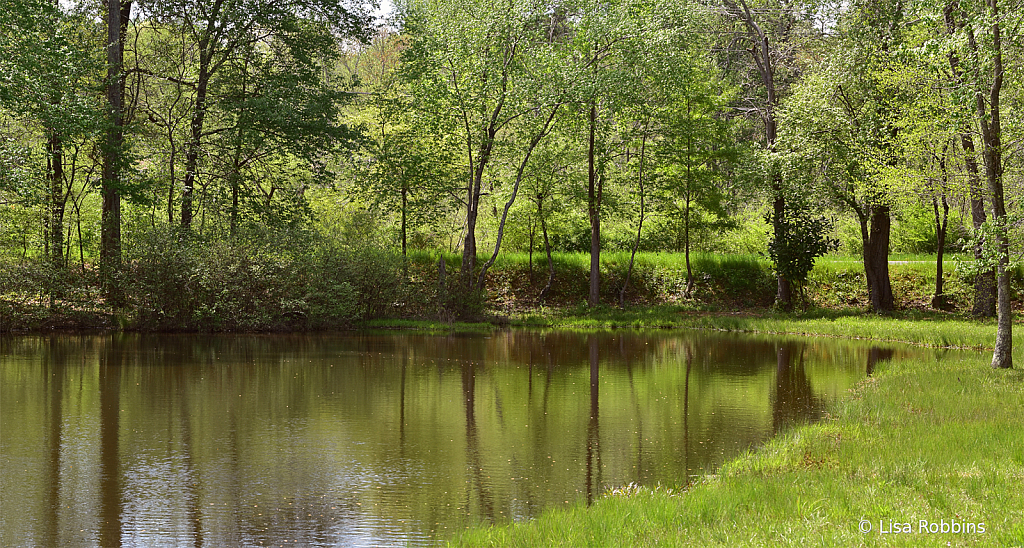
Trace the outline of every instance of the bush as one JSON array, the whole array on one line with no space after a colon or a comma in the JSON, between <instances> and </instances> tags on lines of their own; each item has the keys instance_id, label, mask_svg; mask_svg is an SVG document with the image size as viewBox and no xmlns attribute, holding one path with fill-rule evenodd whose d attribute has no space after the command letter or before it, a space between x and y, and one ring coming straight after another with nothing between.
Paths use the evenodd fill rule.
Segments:
<instances>
[{"instance_id":1,"label":"bush","mask_svg":"<svg viewBox=\"0 0 1024 548\"><path fill-rule=\"evenodd\" d=\"M340 313L342 307L350 307L351 318L377 318L393 316L404 304L406 292L403 270L403 260L400 254L372 244L340 247L335 245L327 245L320 249L314 262L314 281L310 283L310 288L319 295L330 295L333 302L331 306L335 313ZM343 294L354 298L353 302L342 304Z\"/></svg>"},{"instance_id":2,"label":"bush","mask_svg":"<svg viewBox=\"0 0 1024 548\"><path fill-rule=\"evenodd\" d=\"M357 319L391 316L401 304L404 288L401 256L375 247L340 247L307 235L278 235L263 241L228 242L179 239L168 233L153 232L136 236L126 250L126 286L135 327L143 329L212 331L342 327Z\"/></svg>"},{"instance_id":3,"label":"bush","mask_svg":"<svg viewBox=\"0 0 1024 548\"><path fill-rule=\"evenodd\" d=\"M226 330L271 328L282 319L282 305L290 288L290 265L287 258L218 241L206 242L190 239L177 239L171 234L155 232L136 238L126 250L127 279L125 285L137 327L149 329Z\"/></svg>"}]
</instances>

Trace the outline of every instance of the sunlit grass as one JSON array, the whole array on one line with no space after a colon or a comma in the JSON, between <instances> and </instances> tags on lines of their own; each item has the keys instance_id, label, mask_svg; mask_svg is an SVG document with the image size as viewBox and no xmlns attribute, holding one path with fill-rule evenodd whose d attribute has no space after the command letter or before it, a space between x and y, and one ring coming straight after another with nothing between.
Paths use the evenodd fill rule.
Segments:
<instances>
[{"instance_id":1,"label":"sunlit grass","mask_svg":"<svg viewBox=\"0 0 1024 548\"><path fill-rule=\"evenodd\" d=\"M757 316L739 312L733 313L697 307L666 306L624 308L607 307L589 308L582 306L566 309L539 310L514 319L513 325L538 327L641 328L690 328L760 333L810 335L903 342L927 346L984 349L993 348L995 340L995 320L955 319L937 312L908 311L893 317L883 317L856 310L839 311L826 309L815 309L804 313L790 314L770 311ZM1024 330L1017 328L1014 333L1015 348L1024 347Z\"/></svg>"}]
</instances>

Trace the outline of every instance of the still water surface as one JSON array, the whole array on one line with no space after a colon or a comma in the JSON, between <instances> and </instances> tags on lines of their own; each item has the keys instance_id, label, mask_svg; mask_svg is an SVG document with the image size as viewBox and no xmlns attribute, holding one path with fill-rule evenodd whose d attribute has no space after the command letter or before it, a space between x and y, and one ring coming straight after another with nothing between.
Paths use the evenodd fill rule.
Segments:
<instances>
[{"instance_id":1,"label":"still water surface","mask_svg":"<svg viewBox=\"0 0 1024 548\"><path fill-rule=\"evenodd\" d=\"M546 508L592 500L608 489L628 484L680 486L787 427L819 417L823 403L842 394L869 373L875 362L918 350L880 348L848 341L770 338L688 332L630 332L506 331L487 335L351 334L208 336L180 335L26 336L0 339L0 546L350 546L429 545L475 523L500 523L531 518Z\"/></svg>"}]
</instances>

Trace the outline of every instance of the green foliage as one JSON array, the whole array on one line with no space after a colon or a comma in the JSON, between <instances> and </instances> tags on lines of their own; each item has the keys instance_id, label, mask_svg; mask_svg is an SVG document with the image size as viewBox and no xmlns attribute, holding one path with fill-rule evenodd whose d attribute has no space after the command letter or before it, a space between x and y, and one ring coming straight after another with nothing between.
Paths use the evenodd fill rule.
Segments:
<instances>
[{"instance_id":1,"label":"green foliage","mask_svg":"<svg viewBox=\"0 0 1024 548\"><path fill-rule=\"evenodd\" d=\"M308 280L320 300L330 295L350 294L354 299L352 315L343 319L360 318L379 318L392 316L403 306L406 295L406 287L403 275L403 261L401 255L390 249L379 247L370 243L360 243L345 247L326 245L318 254L309 275L320 280ZM335 290L339 285L344 286L340 294Z\"/></svg>"},{"instance_id":2,"label":"green foliage","mask_svg":"<svg viewBox=\"0 0 1024 548\"><path fill-rule=\"evenodd\" d=\"M980 258L973 257L972 261L959 261L956 268L966 275L972 277L984 272L993 271L998 265L1000 258L1000 252L997 245L997 235L1001 232L1005 235L1009 234L1015 224L1019 226L1024 218L1024 212L1015 212L1000 223L990 218L979 227L970 231L967 236L958 241L965 251L974 250L979 243L982 252ZM1008 272L1018 269L1024 264L1024 255L1011 253L1008 259L1006 268Z\"/></svg>"},{"instance_id":3,"label":"green foliage","mask_svg":"<svg viewBox=\"0 0 1024 548\"><path fill-rule=\"evenodd\" d=\"M824 255L839 245L839 241L831 236L832 222L826 218L812 214L807 205L791 199L787 202L780 218L774 218L774 211L766 215L766 221L770 224L778 224L779 230L769 236L768 253L777 272L793 283L801 286L806 283L808 275L814 266L815 259Z\"/></svg>"},{"instance_id":4,"label":"green foliage","mask_svg":"<svg viewBox=\"0 0 1024 548\"><path fill-rule=\"evenodd\" d=\"M134 325L140 329L175 330L249 330L344 327L355 319L389 317L401 305L404 292L401 257L393 252L367 245L342 247L307 236L271 234L271 240L238 242L183 240L162 232L137 233L125 253L130 266L124 284L130 298Z\"/></svg>"}]
</instances>

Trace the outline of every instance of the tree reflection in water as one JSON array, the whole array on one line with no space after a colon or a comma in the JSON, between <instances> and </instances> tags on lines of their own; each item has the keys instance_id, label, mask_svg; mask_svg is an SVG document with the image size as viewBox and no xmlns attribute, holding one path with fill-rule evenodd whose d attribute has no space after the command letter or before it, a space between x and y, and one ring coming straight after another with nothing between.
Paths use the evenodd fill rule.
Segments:
<instances>
[{"instance_id":1,"label":"tree reflection in water","mask_svg":"<svg viewBox=\"0 0 1024 548\"><path fill-rule=\"evenodd\" d=\"M309 546L423 544L473 523L527 519L572 499L593 503L605 490L630 483L679 485L797 422L816 419L822 402L845 392L895 351L855 343L675 332L510 331L482 335L364 334L319 335L22 337L0 343L0 396L4 461L18 463L1 470L4 500L26 500L25 514L5 514L2 533L23 545L243 545L296 543Z\"/></svg>"}]
</instances>

